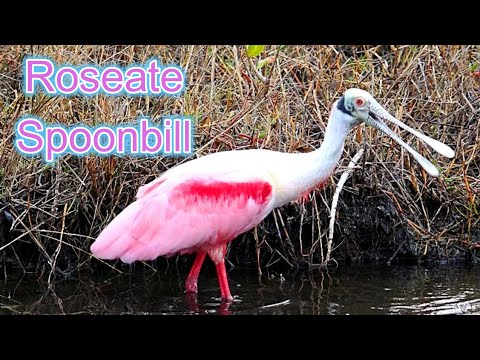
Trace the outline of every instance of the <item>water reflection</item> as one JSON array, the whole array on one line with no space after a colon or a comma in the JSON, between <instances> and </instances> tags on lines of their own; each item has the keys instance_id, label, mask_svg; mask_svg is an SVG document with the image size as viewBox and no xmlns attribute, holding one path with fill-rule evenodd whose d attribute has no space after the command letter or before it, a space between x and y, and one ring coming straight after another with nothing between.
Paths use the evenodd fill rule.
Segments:
<instances>
[{"instance_id":1,"label":"water reflection","mask_svg":"<svg viewBox=\"0 0 480 360\"><path fill-rule=\"evenodd\" d=\"M267 274L259 278L256 272L236 269L229 273L230 283L234 301L230 304L221 301L215 274L203 273L199 276L199 296L185 295L183 288L184 274L143 271L136 274L125 274L96 276L86 275L75 280L57 281L50 290L45 280L27 276L19 277L9 276L0 289L0 314L445 314L480 314L480 270L476 267L470 268L446 265L441 267L395 267L377 266L345 267L336 269L327 274L315 270L307 273Z\"/></svg>"}]
</instances>

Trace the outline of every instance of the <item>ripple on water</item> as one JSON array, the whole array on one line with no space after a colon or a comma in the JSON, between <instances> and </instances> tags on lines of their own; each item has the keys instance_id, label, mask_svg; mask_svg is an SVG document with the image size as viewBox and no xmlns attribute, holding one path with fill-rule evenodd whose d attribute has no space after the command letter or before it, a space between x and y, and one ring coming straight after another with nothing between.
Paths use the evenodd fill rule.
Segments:
<instances>
[{"instance_id":1,"label":"ripple on water","mask_svg":"<svg viewBox=\"0 0 480 360\"><path fill-rule=\"evenodd\" d=\"M199 281L199 292L197 296L186 295L183 289L185 274L145 271L129 274L111 276L106 274L55 283L54 292L48 290L48 285L37 277L21 277L9 276L0 288L0 314L102 314L175 315L220 314L224 315L259 314L436 314L480 314L480 269L445 265L440 267L428 268L419 266L397 267L378 266L344 267L333 270L327 275L317 271L306 273L285 274L279 275L272 273L259 278L256 272L236 268L230 271L229 275L234 301L230 304L220 301L216 275L206 271L201 273Z\"/></svg>"}]
</instances>

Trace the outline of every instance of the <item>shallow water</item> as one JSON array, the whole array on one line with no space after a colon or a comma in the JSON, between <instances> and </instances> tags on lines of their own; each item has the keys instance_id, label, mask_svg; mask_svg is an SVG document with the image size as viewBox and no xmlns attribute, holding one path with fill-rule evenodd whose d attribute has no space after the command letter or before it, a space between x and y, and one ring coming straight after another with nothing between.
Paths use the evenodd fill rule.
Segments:
<instances>
[{"instance_id":1,"label":"shallow water","mask_svg":"<svg viewBox=\"0 0 480 360\"><path fill-rule=\"evenodd\" d=\"M256 272L236 269L229 272L231 291L235 298L232 304L221 303L215 274L205 271L200 274L198 296L187 297L183 290L184 274L156 272L131 274L85 276L74 280L57 281L50 290L45 280L38 280L31 275L21 277L10 275L0 286L0 314L480 314L480 268L445 265L437 267L405 266L367 266L343 267L330 271L328 275L316 270L308 273L266 274L259 277Z\"/></svg>"}]
</instances>

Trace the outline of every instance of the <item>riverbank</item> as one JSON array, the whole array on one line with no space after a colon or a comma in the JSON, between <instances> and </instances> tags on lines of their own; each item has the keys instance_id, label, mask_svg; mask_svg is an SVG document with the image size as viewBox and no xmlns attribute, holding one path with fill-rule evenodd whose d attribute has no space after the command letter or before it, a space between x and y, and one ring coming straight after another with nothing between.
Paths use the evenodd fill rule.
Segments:
<instances>
[{"instance_id":1,"label":"riverbank","mask_svg":"<svg viewBox=\"0 0 480 360\"><path fill-rule=\"evenodd\" d=\"M187 159L170 157L138 158L63 155L51 166L38 159L22 157L13 146L14 124L19 118L28 114L66 126L82 123L88 126L128 124L143 114L154 120L172 114L188 115L195 121L195 156L233 149L263 148L292 152L312 151L321 144L332 103L349 87L359 87L369 91L393 114L412 127L452 147L456 153L455 159L447 159L434 153L399 128L393 129L441 170L440 178L429 177L415 161L390 139L363 125L349 136L341 162L325 187L315 192L308 202L288 205L274 211L256 230L240 236L230 245L228 259L234 265L287 268L317 266L325 256L330 206L338 179L360 146L365 148L364 154L340 195L332 256L335 262L357 262L478 261L480 245L479 215L480 133L478 124L480 80L476 74L480 61L480 47L472 46L269 46L256 58L249 59L243 46L3 46L0 50L0 105L2 117L0 147L0 196L4 210L0 214L0 266L5 271L33 271L49 274L66 274L85 268L94 268L103 263L91 258L89 247L99 233L134 197L138 187L151 181L167 169ZM178 97L135 96L48 96L42 93L29 98L22 93L22 61L26 55L47 56L58 64L106 66L113 63L122 68L158 57L162 64L176 64L185 70L186 91ZM181 257L177 263L174 257L169 263L190 264L191 257ZM264 65L259 69L253 67L261 60Z\"/></svg>"}]
</instances>

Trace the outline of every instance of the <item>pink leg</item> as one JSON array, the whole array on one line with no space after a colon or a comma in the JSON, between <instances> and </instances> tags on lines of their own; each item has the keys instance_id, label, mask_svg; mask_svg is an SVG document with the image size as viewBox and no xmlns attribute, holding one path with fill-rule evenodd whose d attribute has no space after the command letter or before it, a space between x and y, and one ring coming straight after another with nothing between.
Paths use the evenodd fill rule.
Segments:
<instances>
[{"instance_id":1,"label":"pink leg","mask_svg":"<svg viewBox=\"0 0 480 360\"><path fill-rule=\"evenodd\" d=\"M190 293L197 293L198 288L197 284L200 271L204 260L206 255L206 253L202 251L198 251L196 257L189 273L186 279L185 285L186 287L186 291Z\"/></svg>"},{"instance_id":2,"label":"pink leg","mask_svg":"<svg viewBox=\"0 0 480 360\"><path fill-rule=\"evenodd\" d=\"M224 260L222 259L221 263L216 264L217 273L220 287L221 294L221 298L226 300L228 301L232 301L233 299L229 287Z\"/></svg>"},{"instance_id":3,"label":"pink leg","mask_svg":"<svg viewBox=\"0 0 480 360\"><path fill-rule=\"evenodd\" d=\"M189 310L195 313L199 313L199 307L197 297L197 293L191 292L187 292L186 295L185 300L186 298L186 304Z\"/></svg>"},{"instance_id":4,"label":"pink leg","mask_svg":"<svg viewBox=\"0 0 480 360\"><path fill-rule=\"evenodd\" d=\"M225 262L226 244L210 250L209 249L208 253L213 262L215 263L217 272L220 289L222 299L229 301L233 300L229 287L228 280L226 273Z\"/></svg>"}]
</instances>

